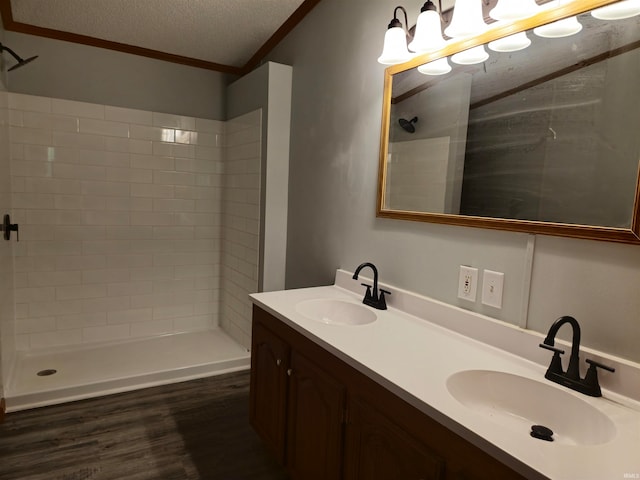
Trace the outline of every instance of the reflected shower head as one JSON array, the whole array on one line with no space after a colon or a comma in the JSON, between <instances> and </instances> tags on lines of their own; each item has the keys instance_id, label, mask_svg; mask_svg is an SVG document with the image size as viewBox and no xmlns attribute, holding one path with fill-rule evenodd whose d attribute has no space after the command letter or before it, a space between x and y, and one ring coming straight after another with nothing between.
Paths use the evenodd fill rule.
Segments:
<instances>
[{"instance_id":1,"label":"reflected shower head","mask_svg":"<svg viewBox=\"0 0 640 480\"><path fill-rule=\"evenodd\" d=\"M399 124L406 132L411 133L415 133L415 128L414 123L418 123L418 117L416 116L411 119L412 120L407 120L403 118L398 119Z\"/></svg>"},{"instance_id":2,"label":"reflected shower head","mask_svg":"<svg viewBox=\"0 0 640 480\"><path fill-rule=\"evenodd\" d=\"M26 59L23 59L19 56L11 49L7 47L0 43L0 52L6 51L13 56L18 63L7 70L11 71L23 66L39 57L37 55Z\"/></svg>"}]
</instances>

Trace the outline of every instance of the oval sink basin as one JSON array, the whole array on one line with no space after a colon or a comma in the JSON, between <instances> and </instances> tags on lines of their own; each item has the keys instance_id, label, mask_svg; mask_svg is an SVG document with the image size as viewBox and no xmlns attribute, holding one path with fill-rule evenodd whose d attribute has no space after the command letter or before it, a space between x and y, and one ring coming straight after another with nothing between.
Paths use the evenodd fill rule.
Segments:
<instances>
[{"instance_id":1,"label":"oval sink basin","mask_svg":"<svg viewBox=\"0 0 640 480\"><path fill-rule=\"evenodd\" d=\"M296 305L297 312L308 318L328 325L351 326L365 325L374 322L377 318L376 314L368 308L362 305L340 300L330 299L315 299L301 302Z\"/></svg>"},{"instance_id":2,"label":"oval sink basin","mask_svg":"<svg viewBox=\"0 0 640 480\"><path fill-rule=\"evenodd\" d=\"M468 370L452 374L447 381L447 387L452 396L463 405L503 426L521 431L523 436L529 437L532 425L542 425L553 430L553 442L568 445L596 445L609 442L615 437L616 428L611 419L593 406L570 393L540 382L516 375L496 371L478 370Z\"/></svg>"}]
</instances>

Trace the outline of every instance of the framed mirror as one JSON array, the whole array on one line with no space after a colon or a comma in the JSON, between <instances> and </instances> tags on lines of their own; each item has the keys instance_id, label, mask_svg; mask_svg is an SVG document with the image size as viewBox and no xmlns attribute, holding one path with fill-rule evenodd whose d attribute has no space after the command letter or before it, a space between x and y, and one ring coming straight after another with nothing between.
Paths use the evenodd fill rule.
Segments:
<instances>
[{"instance_id":1,"label":"framed mirror","mask_svg":"<svg viewBox=\"0 0 640 480\"><path fill-rule=\"evenodd\" d=\"M640 244L640 15L618 20L603 20L591 14L592 9L618 2L588 0L547 8L530 18L510 23L496 23L480 36L449 42L440 50L385 69L377 213L381 217ZM580 23L580 32L561 38L550 38L537 28L567 17ZM490 57L480 64L458 64L450 62L452 56L483 44ZM531 44L523 50L501 51L498 40L523 31ZM425 75L415 68L446 57L452 68L447 74Z\"/></svg>"}]
</instances>

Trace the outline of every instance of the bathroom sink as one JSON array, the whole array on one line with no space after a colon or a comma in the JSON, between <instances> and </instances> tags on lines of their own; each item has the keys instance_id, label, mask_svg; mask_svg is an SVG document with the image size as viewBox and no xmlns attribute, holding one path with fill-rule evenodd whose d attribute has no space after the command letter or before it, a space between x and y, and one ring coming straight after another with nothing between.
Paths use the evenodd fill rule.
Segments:
<instances>
[{"instance_id":1,"label":"bathroom sink","mask_svg":"<svg viewBox=\"0 0 640 480\"><path fill-rule=\"evenodd\" d=\"M341 300L329 299L315 299L301 302L296 305L297 312L308 318L328 325L349 326L356 326L365 325L374 322L377 318L376 314L370 309L363 305Z\"/></svg>"},{"instance_id":2,"label":"bathroom sink","mask_svg":"<svg viewBox=\"0 0 640 480\"><path fill-rule=\"evenodd\" d=\"M555 444L574 445L596 445L609 442L615 437L616 428L611 419L595 407L571 393L541 382L523 377L498 371L478 370L466 370L451 375L446 383L449 392L460 403L496 423L508 428L518 430L533 441L541 441L530 437L531 427L535 425L541 425L554 431L552 437Z\"/></svg>"}]
</instances>

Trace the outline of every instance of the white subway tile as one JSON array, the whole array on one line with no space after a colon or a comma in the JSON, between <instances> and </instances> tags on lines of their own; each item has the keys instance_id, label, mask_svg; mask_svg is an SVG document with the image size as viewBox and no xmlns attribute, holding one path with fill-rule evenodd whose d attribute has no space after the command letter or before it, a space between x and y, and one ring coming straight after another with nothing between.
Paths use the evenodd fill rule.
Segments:
<instances>
[{"instance_id":1,"label":"white subway tile","mask_svg":"<svg viewBox=\"0 0 640 480\"><path fill-rule=\"evenodd\" d=\"M106 283L123 282L128 282L130 278L129 269L123 268L106 268L108 269L90 270L86 270L82 271L82 283L85 284Z\"/></svg>"},{"instance_id":2,"label":"white subway tile","mask_svg":"<svg viewBox=\"0 0 640 480\"><path fill-rule=\"evenodd\" d=\"M198 316L193 316L177 318L173 318L174 333L180 333L200 331L214 328L214 323L211 316L207 315L200 315Z\"/></svg>"},{"instance_id":3,"label":"white subway tile","mask_svg":"<svg viewBox=\"0 0 640 480\"><path fill-rule=\"evenodd\" d=\"M79 121L79 132L84 133L127 138L129 137L129 126L127 123L115 122L111 121L80 118ZM128 141L122 145L128 145Z\"/></svg>"},{"instance_id":4,"label":"white subway tile","mask_svg":"<svg viewBox=\"0 0 640 480\"><path fill-rule=\"evenodd\" d=\"M173 333L173 321L170 319L165 319L161 320L152 320L152 321L136 323L131 325L131 337L146 337Z\"/></svg>"},{"instance_id":5,"label":"white subway tile","mask_svg":"<svg viewBox=\"0 0 640 480\"><path fill-rule=\"evenodd\" d=\"M25 178L25 192L44 193L51 193L66 194L70 195L83 193L81 191L81 182L76 180L71 180L48 178Z\"/></svg>"},{"instance_id":6,"label":"white subway tile","mask_svg":"<svg viewBox=\"0 0 640 480\"><path fill-rule=\"evenodd\" d=\"M196 126L196 119L192 117L170 114L161 113L153 112L153 125L159 127L165 127L181 129L194 130Z\"/></svg>"},{"instance_id":7,"label":"white subway tile","mask_svg":"<svg viewBox=\"0 0 640 480\"><path fill-rule=\"evenodd\" d=\"M55 301L55 287L38 287L20 288L16 286L14 289L14 294L15 302L20 303L25 303L41 301Z\"/></svg>"},{"instance_id":8,"label":"white subway tile","mask_svg":"<svg viewBox=\"0 0 640 480\"><path fill-rule=\"evenodd\" d=\"M62 286L56 287L55 291L56 299L59 300L63 300L82 299L106 297L106 285L73 285L71 286Z\"/></svg>"},{"instance_id":9,"label":"white subway tile","mask_svg":"<svg viewBox=\"0 0 640 480\"><path fill-rule=\"evenodd\" d=\"M51 112L51 99L47 97L42 97L16 93L9 93L8 102L8 107L12 109L18 110L40 112L46 113Z\"/></svg>"},{"instance_id":10,"label":"white subway tile","mask_svg":"<svg viewBox=\"0 0 640 480\"><path fill-rule=\"evenodd\" d=\"M143 155L131 154L131 167L136 168L144 169L167 170L173 170L175 166L174 159L171 157L165 157L150 155Z\"/></svg>"},{"instance_id":11,"label":"white subway tile","mask_svg":"<svg viewBox=\"0 0 640 480\"><path fill-rule=\"evenodd\" d=\"M34 333L29 335L29 345L31 349L39 349L80 344L82 341L82 331L79 329L70 329L68 330L58 330L54 332L50 332Z\"/></svg>"},{"instance_id":12,"label":"white subway tile","mask_svg":"<svg viewBox=\"0 0 640 480\"><path fill-rule=\"evenodd\" d=\"M32 162L21 160L19 161L11 160L11 174L15 177L53 177L53 164L49 162Z\"/></svg>"},{"instance_id":13,"label":"white subway tile","mask_svg":"<svg viewBox=\"0 0 640 480\"><path fill-rule=\"evenodd\" d=\"M71 255L61 256L55 258L55 270L64 270L68 271L73 270L98 269L106 268L107 264L105 255L79 255L75 256Z\"/></svg>"},{"instance_id":14,"label":"white subway tile","mask_svg":"<svg viewBox=\"0 0 640 480\"><path fill-rule=\"evenodd\" d=\"M85 343L122 340L130 337L130 328L129 324L123 324L119 325L111 325L88 327L82 328L82 338Z\"/></svg>"},{"instance_id":15,"label":"white subway tile","mask_svg":"<svg viewBox=\"0 0 640 480\"><path fill-rule=\"evenodd\" d=\"M118 254L128 253L131 249L130 241L125 239L111 239L109 240L91 240L82 242L82 253L86 255L95 255Z\"/></svg>"},{"instance_id":16,"label":"white subway tile","mask_svg":"<svg viewBox=\"0 0 640 480\"><path fill-rule=\"evenodd\" d=\"M133 168L107 168L106 173L106 179L110 181L138 183L151 183L153 179L151 170L137 169Z\"/></svg>"},{"instance_id":17,"label":"white subway tile","mask_svg":"<svg viewBox=\"0 0 640 480\"><path fill-rule=\"evenodd\" d=\"M130 220L132 225L147 225L151 226L170 225L174 224L174 215L171 213L161 213L153 212L155 213L145 212L131 212L130 216Z\"/></svg>"},{"instance_id":18,"label":"white subway tile","mask_svg":"<svg viewBox=\"0 0 640 480\"><path fill-rule=\"evenodd\" d=\"M194 227L188 227L170 226L166 227L158 226L154 226L153 229L153 238L160 239L190 239L194 238Z\"/></svg>"},{"instance_id":19,"label":"white subway tile","mask_svg":"<svg viewBox=\"0 0 640 480\"><path fill-rule=\"evenodd\" d=\"M198 132L213 133L224 133L225 127L225 122L217 120L206 119L200 118L195 118L195 128Z\"/></svg>"},{"instance_id":20,"label":"white subway tile","mask_svg":"<svg viewBox=\"0 0 640 480\"><path fill-rule=\"evenodd\" d=\"M62 315L56 317L57 328L61 330L79 328L102 325L106 325L106 312L96 312L94 313L85 313L70 315Z\"/></svg>"},{"instance_id":21,"label":"white subway tile","mask_svg":"<svg viewBox=\"0 0 640 480\"><path fill-rule=\"evenodd\" d=\"M163 198L174 198L174 187L171 185L162 185L140 184L130 184L131 193L131 197Z\"/></svg>"},{"instance_id":22,"label":"white subway tile","mask_svg":"<svg viewBox=\"0 0 640 480\"><path fill-rule=\"evenodd\" d=\"M107 120L144 125L152 125L153 117L152 112L140 110L125 108L110 106L105 106L105 117Z\"/></svg>"},{"instance_id":23,"label":"white subway tile","mask_svg":"<svg viewBox=\"0 0 640 480\"><path fill-rule=\"evenodd\" d=\"M156 142L175 142L175 130L171 128L163 128L156 126L130 125L129 130L130 139L144 140L148 140Z\"/></svg>"},{"instance_id":24,"label":"white subway tile","mask_svg":"<svg viewBox=\"0 0 640 480\"><path fill-rule=\"evenodd\" d=\"M126 268L149 267L153 266L153 256L149 253L142 253L140 254L126 254L108 255L107 258L108 265L112 268Z\"/></svg>"},{"instance_id":25,"label":"white subway tile","mask_svg":"<svg viewBox=\"0 0 640 480\"><path fill-rule=\"evenodd\" d=\"M107 231L107 238L112 239L151 239L153 236L153 227L149 226L116 226L110 227Z\"/></svg>"},{"instance_id":26,"label":"white subway tile","mask_svg":"<svg viewBox=\"0 0 640 480\"><path fill-rule=\"evenodd\" d=\"M93 180L104 179L106 172L104 167L100 166L90 166L69 164L55 163L53 169L53 177L58 178L76 179L85 180Z\"/></svg>"},{"instance_id":27,"label":"white subway tile","mask_svg":"<svg viewBox=\"0 0 640 480\"><path fill-rule=\"evenodd\" d=\"M106 137L100 135L96 135L79 133L53 132L52 135L52 145L56 147L66 147L101 150L105 150L106 146Z\"/></svg>"},{"instance_id":28,"label":"white subway tile","mask_svg":"<svg viewBox=\"0 0 640 480\"><path fill-rule=\"evenodd\" d=\"M81 193L85 195L95 195L127 197L130 192L130 186L128 183L120 182L111 182L99 181L83 180L81 183Z\"/></svg>"},{"instance_id":29,"label":"white subway tile","mask_svg":"<svg viewBox=\"0 0 640 480\"><path fill-rule=\"evenodd\" d=\"M99 226L54 226L53 231L57 240L89 240L104 239L106 234L106 227L101 225Z\"/></svg>"},{"instance_id":30,"label":"white subway tile","mask_svg":"<svg viewBox=\"0 0 640 480\"><path fill-rule=\"evenodd\" d=\"M145 281L161 279L169 279L174 278L174 271L173 267L169 266L163 267L157 267L135 268L130 269L131 281Z\"/></svg>"},{"instance_id":31,"label":"white subway tile","mask_svg":"<svg viewBox=\"0 0 640 480\"><path fill-rule=\"evenodd\" d=\"M195 209L195 203L193 200L179 199L153 199L153 210L157 212L193 212Z\"/></svg>"},{"instance_id":32,"label":"white subway tile","mask_svg":"<svg viewBox=\"0 0 640 480\"><path fill-rule=\"evenodd\" d=\"M159 307L153 307L153 319L156 320L168 318L176 318L193 315L194 307L192 304L185 304L181 305L175 305Z\"/></svg>"},{"instance_id":33,"label":"white subway tile","mask_svg":"<svg viewBox=\"0 0 640 480\"><path fill-rule=\"evenodd\" d=\"M83 224L88 225L104 225L108 226L117 225L129 225L130 219L130 214L127 212L84 211L82 212Z\"/></svg>"},{"instance_id":34,"label":"white subway tile","mask_svg":"<svg viewBox=\"0 0 640 480\"><path fill-rule=\"evenodd\" d=\"M104 105L95 104L61 99L52 98L51 101L51 112L61 114L80 117L84 117L98 119L105 119L105 109Z\"/></svg>"},{"instance_id":35,"label":"white subway tile","mask_svg":"<svg viewBox=\"0 0 640 480\"><path fill-rule=\"evenodd\" d=\"M128 149L129 153L133 154L148 155L152 154L153 149L152 145L152 141L148 140L134 139L129 139Z\"/></svg>"},{"instance_id":36,"label":"white subway tile","mask_svg":"<svg viewBox=\"0 0 640 480\"><path fill-rule=\"evenodd\" d=\"M136 308L134 309L130 309L111 312L107 312L107 324L121 324L128 323L143 322L152 320L152 308Z\"/></svg>"},{"instance_id":37,"label":"white subway tile","mask_svg":"<svg viewBox=\"0 0 640 480\"><path fill-rule=\"evenodd\" d=\"M82 309L81 301L77 300L66 300L64 301L32 302L29 303L29 315L32 317L41 317L75 314L80 313Z\"/></svg>"},{"instance_id":38,"label":"white subway tile","mask_svg":"<svg viewBox=\"0 0 640 480\"><path fill-rule=\"evenodd\" d=\"M54 241L37 241L29 242L27 249L28 255L32 256L45 255L77 255L82 253L82 242L76 241L63 241L58 240Z\"/></svg>"},{"instance_id":39,"label":"white subway tile","mask_svg":"<svg viewBox=\"0 0 640 480\"><path fill-rule=\"evenodd\" d=\"M126 310L130 308L130 297L126 296L121 297L111 297L81 300L82 311L91 313L98 312L108 312L113 311Z\"/></svg>"},{"instance_id":40,"label":"white subway tile","mask_svg":"<svg viewBox=\"0 0 640 480\"><path fill-rule=\"evenodd\" d=\"M152 281L134 281L132 282L124 282L109 284L107 286L107 296L129 296L146 295L152 293Z\"/></svg>"},{"instance_id":41,"label":"white subway tile","mask_svg":"<svg viewBox=\"0 0 640 480\"><path fill-rule=\"evenodd\" d=\"M36 112L24 112L22 119L23 126L31 128L35 128L65 132L78 132L78 121L76 118L72 117Z\"/></svg>"}]
</instances>

